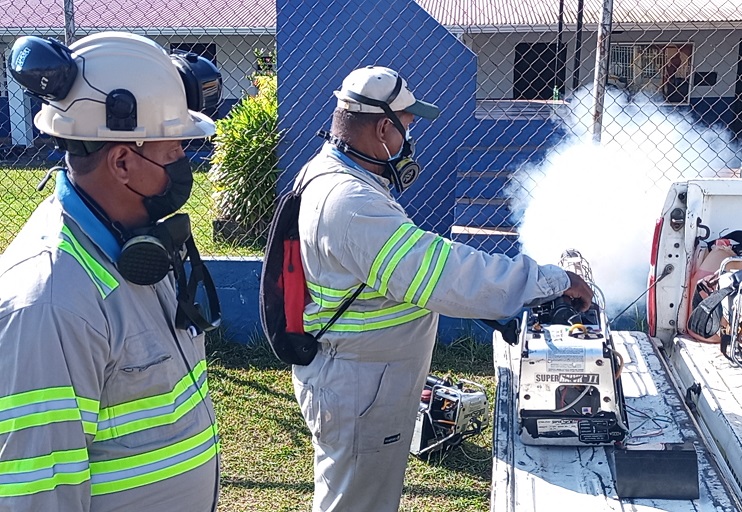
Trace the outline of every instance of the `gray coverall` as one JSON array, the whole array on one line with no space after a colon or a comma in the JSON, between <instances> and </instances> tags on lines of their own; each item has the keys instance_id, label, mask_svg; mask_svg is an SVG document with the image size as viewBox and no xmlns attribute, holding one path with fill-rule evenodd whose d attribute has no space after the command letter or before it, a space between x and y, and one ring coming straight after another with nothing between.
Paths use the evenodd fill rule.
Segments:
<instances>
[{"instance_id":1,"label":"gray coverall","mask_svg":"<svg viewBox=\"0 0 742 512\"><path fill-rule=\"evenodd\" d=\"M0 511L78 512L131 511L161 512L214 510L217 502L219 476L218 443L213 407L208 392L203 334L175 328L176 296L172 275L153 286L137 286L124 280L114 266L121 244L81 200L63 172L59 172L55 194L40 205L0 260L0 472Z\"/></svg>"},{"instance_id":2,"label":"gray coverall","mask_svg":"<svg viewBox=\"0 0 742 512\"><path fill-rule=\"evenodd\" d=\"M540 266L523 254L513 259L500 255L490 255L417 228L389 193L388 181L365 170L327 143L299 174L296 186L309 183L302 195L299 225L303 262L312 301L304 310L305 331L315 333L327 323L344 298L352 294L362 282L367 285L359 297L322 338L319 353L309 366L293 366L293 381L297 400L313 437L315 482L314 511L392 512L398 509L416 412L429 367L438 324L438 314L464 318L504 319L517 313L523 305L542 298L559 297L569 286L569 278L561 268L552 265Z\"/></svg>"}]
</instances>

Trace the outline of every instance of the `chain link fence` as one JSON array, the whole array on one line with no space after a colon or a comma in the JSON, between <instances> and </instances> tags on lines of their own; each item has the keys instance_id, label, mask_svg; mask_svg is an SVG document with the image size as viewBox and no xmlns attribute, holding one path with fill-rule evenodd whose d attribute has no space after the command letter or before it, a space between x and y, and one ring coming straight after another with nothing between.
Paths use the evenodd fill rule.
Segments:
<instances>
[{"instance_id":1,"label":"chain link fence","mask_svg":"<svg viewBox=\"0 0 742 512\"><path fill-rule=\"evenodd\" d=\"M169 50L189 50L213 60L223 73L224 99L217 117L224 118L238 101L255 95L254 75L277 70L280 136L275 173L253 172L267 155L249 155L239 182L249 190L264 190L263 181L278 179L261 200L286 187L299 168L322 144L313 133L329 126L333 90L338 88L343 76L358 65L379 64L398 69L418 95L441 106L445 114L432 123L417 123L414 132L424 176L399 198L412 217L423 226L491 252L525 252L554 263L563 249L573 246L600 260L620 247L640 253L646 265L653 224L670 181L701 177L739 177L740 157L738 138L742 130L742 8L737 1L641 0L530 0L381 2L185 0L45 0L23 0L3 8L0 41L7 50L19 35L37 35L69 42L102 30L124 30L146 35ZM34 190L43 170L61 163L64 157L30 123L40 104L24 96L4 68L0 88L0 186L3 192L0 246L5 247L43 195ZM217 192L209 171L214 142L188 144L187 150L199 170L194 197L188 206L203 253L230 257L260 252L265 227L245 230L238 219L223 218L213 199Z\"/></svg>"}]
</instances>

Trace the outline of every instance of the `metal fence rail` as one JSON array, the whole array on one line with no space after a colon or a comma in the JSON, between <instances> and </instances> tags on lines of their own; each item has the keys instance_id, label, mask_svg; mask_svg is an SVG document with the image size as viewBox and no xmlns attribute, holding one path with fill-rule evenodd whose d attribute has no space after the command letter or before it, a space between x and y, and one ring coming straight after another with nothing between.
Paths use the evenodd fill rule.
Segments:
<instances>
[{"instance_id":1,"label":"metal fence rail","mask_svg":"<svg viewBox=\"0 0 742 512\"><path fill-rule=\"evenodd\" d=\"M738 138L742 130L742 6L734 0L712 0L708 2L616 0L493 1L429 0L394 2L333 2L202 0L56 0L21 0L0 11L0 44L7 50L19 35L54 37L67 42L102 30L126 30L149 36L167 49L187 49L214 60L224 76L224 100L217 117L224 118L236 102L257 92L252 80L257 70L277 69L281 142L278 149L279 190L320 145L313 132L329 125L333 89L338 88L343 75L360 64L381 64L397 68L421 96L439 103L445 115L415 130L425 176L399 199L416 221L445 235L490 251L513 252L521 250L554 262L566 245L577 246L592 261L619 236L633 251L645 251L669 181L702 176L739 177L740 160ZM63 155L30 122L39 102L24 97L4 67L0 87L0 182L4 195L0 243L3 249L28 216L31 204L42 198L34 190L40 173L27 171L61 164ZM230 256L261 249L261 232L238 230L230 241L213 241L212 226L226 221L214 205L208 172L197 181L199 202L188 205L207 254ZM208 171L213 145L188 144L188 153L202 170ZM254 189L271 176L255 175L247 165L244 181Z\"/></svg>"}]
</instances>

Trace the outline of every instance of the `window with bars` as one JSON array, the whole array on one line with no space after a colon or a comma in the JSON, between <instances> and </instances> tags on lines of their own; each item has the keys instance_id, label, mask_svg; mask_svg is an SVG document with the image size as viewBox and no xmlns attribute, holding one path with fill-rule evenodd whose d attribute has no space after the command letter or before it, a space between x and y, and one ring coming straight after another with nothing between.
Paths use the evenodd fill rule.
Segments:
<instances>
[{"instance_id":1,"label":"window with bars","mask_svg":"<svg viewBox=\"0 0 742 512\"><path fill-rule=\"evenodd\" d=\"M667 43L663 44L615 44L611 46L608 83L625 91L630 95L642 93L667 103L676 104L688 104L690 99L690 83L693 47L692 43Z\"/></svg>"}]
</instances>

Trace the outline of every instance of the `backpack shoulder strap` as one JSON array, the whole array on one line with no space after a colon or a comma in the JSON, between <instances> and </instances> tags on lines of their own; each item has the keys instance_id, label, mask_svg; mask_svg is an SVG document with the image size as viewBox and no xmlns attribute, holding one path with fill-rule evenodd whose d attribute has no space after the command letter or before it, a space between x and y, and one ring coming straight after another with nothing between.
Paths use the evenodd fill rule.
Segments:
<instances>
[{"instance_id":1,"label":"backpack shoulder strap","mask_svg":"<svg viewBox=\"0 0 742 512\"><path fill-rule=\"evenodd\" d=\"M336 321L341 317L351 304L360 294L363 289L366 285L365 283L362 283L354 292L350 297L346 298L338 309L327 324L319 331L315 338L315 339L319 340Z\"/></svg>"}]
</instances>

